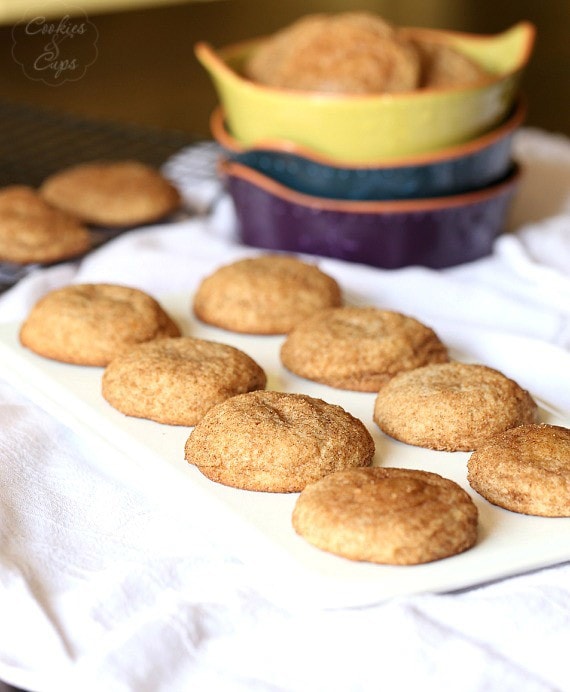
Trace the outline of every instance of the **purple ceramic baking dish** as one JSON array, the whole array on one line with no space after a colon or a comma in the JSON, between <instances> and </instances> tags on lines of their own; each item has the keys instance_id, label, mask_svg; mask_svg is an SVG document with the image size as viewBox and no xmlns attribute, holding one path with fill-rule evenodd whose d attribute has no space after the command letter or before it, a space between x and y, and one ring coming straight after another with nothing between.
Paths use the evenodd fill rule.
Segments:
<instances>
[{"instance_id":1,"label":"purple ceramic baking dish","mask_svg":"<svg viewBox=\"0 0 570 692\"><path fill-rule=\"evenodd\" d=\"M236 210L241 240L248 245L267 249L319 255L391 269L414 265L436 268L449 267L481 258L491 253L494 241L503 230L508 207L521 172L516 163L501 182L470 193L436 198L390 201L360 201L334 200L299 193L242 164L222 159L219 170L225 179Z\"/></svg>"}]
</instances>

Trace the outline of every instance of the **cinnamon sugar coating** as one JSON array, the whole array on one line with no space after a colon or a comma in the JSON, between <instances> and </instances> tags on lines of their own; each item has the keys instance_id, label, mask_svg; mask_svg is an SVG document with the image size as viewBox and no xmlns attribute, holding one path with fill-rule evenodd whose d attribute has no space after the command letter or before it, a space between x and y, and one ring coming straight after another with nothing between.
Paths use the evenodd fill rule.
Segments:
<instances>
[{"instance_id":1,"label":"cinnamon sugar coating","mask_svg":"<svg viewBox=\"0 0 570 692\"><path fill-rule=\"evenodd\" d=\"M197 466L200 471L211 480L234 487L251 490L283 493L300 491L309 483L340 469L371 465L375 449L373 439L363 423L340 407L306 395L269 391L259 391L234 397L211 409L196 427L186 442L185 453L187 461Z\"/></svg>"},{"instance_id":2,"label":"cinnamon sugar coating","mask_svg":"<svg viewBox=\"0 0 570 692\"><path fill-rule=\"evenodd\" d=\"M440 363L448 360L447 349L432 329L414 318L400 313L369 307L341 307L320 312L296 326L288 335L281 349L281 360L287 369L299 376L337 388L351 390L377 392L381 385L398 373L430 363Z\"/></svg>"},{"instance_id":3,"label":"cinnamon sugar coating","mask_svg":"<svg viewBox=\"0 0 570 692\"><path fill-rule=\"evenodd\" d=\"M33 188L22 185L13 185L0 189L0 261L22 264L40 263L45 264L56 262L76 257L88 251L93 244L88 230L77 219L47 203Z\"/></svg>"},{"instance_id":4,"label":"cinnamon sugar coating","mask_svg":"<svg viewBox=\"0 0 570 692\"><path fill-rule=\"evenodd\" d=\"M153 297L138 289L121 285L100 283L96 284L74 284L49 292L36 303L21 326L19 336L21 344L40 355L54 360L81 365L106 366L111 360L138 343L181 334L179 327Z\"/></svg>"},{"instance_id":5,"label":"cinnamon sugar coating","mask_svg":"<svg viewBox=\"0 0 570 692\"><path fill-rule=\"evenodd\" d=\"M491 437L472 454L468 462L468 479L471 486L491 503L512 511L525 514L556 517L570 517L570 429L560 426L541 424L520 426Z\"/></svg>"},{"instance_id":6,"label":"cinnamon sugar coating","mask_svg":"<svg viewBox=\"0 0 570 692\"><path fill-rule=\"evenodd\" d=\"M293 511L292 522L297 533L320 549L352 560L397 565L410 565L424 563L448 557L464 551L473 546L477 538L478 512L469 495L456 483L437 474L411 469L374 467L348 470L332 474L306 487L300 495Z\"/></svg>"},{"instance_id":7,"label":"cinnamon sugar coating","mask_svg":"<svg viewBox=\"0 0 570 692\"><path fill-rule=\"evenodd\" d=\"M104 371L102 381L102 395L112 406L126 415L172 425L195 426L210 408L233 396L265 387L267 379L262 368L250 357L239 349L225 344L187 337L165 339L140 345L112 361Z\"/></svg>"},{"instance_id":8,"label":"cinnamon sugar coating","mask_svg":"<svg viewBox=\"0 0 570 692\"><path fill-rule=\"evenodd\" d=\"M79 164L59 171L46 178L40 188L41 195L51 204L71 214L85 223L110 227L126 227L149 223L162 219L180 207L181 201L180 195L173 185L162 176L159 171L139 161L123 160L119 161L96 161Z\"/></svg>"},{"instance_id":9,"label":"cinnamon sugar coating","mask_svg":"<svg viewBox=\"0 0 570 692\"><path fill-rule=\"evenodd\" d=\"M519 425L535 422L537 414L537 406L529 393L499 371L480 364L452 363L428 365L397 376L381 387L376 398L373 417L383 432L396 439L409 444L445 451L470 451L475 449L491 435Z\"/></svg>"},{"instance_id":10,"label":"cinnamon sugar coating","mask_svg":"<svg viewBox=\"0 0 570 692\"><path fill-rule=\"evenodd\" d=\"M336 281L316 266L288 255L269 254L240 260L219 268L202 281L194 297L193 312L202 321L230 331L257 334L285 334L297 323L318 311L341 303L341 291Z\"/></svg>"}]
</instances>

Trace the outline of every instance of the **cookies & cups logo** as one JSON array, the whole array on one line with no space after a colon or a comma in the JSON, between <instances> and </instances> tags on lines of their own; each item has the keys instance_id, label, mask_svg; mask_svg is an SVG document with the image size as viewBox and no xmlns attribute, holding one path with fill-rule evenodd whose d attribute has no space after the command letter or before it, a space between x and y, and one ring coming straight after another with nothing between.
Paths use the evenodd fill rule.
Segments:
<instances>
[{"instance_id":1,"label":"cookies & cups logo","mask_svg":"<svg viewBox=\"0 0 570 692\"><path fill-rule=\"evenodd\" d=\"M71 11L62 7L61 15L56 18L47 18L39 12L30 14L14 25L12 32L12 56L29 79L42 82L51 86L57 86L69 81L77 81L85 75L87 68L97 59L97 48L98 32L96 27L88 18L83 11L75 8Z\"/></svg>"}]
</instances>

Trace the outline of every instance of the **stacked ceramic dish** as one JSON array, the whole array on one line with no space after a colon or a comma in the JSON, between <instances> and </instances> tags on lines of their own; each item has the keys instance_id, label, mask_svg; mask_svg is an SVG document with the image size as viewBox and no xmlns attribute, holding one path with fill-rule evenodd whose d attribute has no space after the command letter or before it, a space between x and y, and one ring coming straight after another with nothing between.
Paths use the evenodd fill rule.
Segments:
<instances>
[{"instance_id":1,"label":"stacked ceramic dish","mask_svg":"<svg viewBox=\"0 0 570 692\"><path fill-rule=\"evenodd\" d=\"M525 104L518 86L534 45L534 26L523 21L503 33L490 37L415 29L437 40L448 41L486 69L491 77L479 83L451 88L434 88L391 94L330 94L274 88L257 83L243 76L243 64L260 43L255 41L215 51L203 42L196 47L196 54L214 81L221 103L211 117L211 132L226 154L220 166L236 208L243 242L259 247L324 255L391 269L414 264L438 268L451 266L489 255L495 239L504 227L507 211L521 171L512 159L512 139L525 117Z\"/></svg>"}]
</instances>

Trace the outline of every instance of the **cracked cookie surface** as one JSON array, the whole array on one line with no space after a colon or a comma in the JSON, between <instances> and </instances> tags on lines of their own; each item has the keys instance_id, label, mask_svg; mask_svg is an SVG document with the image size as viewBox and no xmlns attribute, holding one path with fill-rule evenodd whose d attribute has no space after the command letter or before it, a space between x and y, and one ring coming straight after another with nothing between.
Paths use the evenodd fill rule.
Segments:
<instances>
[{"instance_id":1,"label":"cracked cookie surface","mask_svg":"<svg viewBox=\"0 0 570 692\"><path fill-rule=\"evenodd\" d=\"M373 439L363 423L340 407L306 395L271 391L260 391L234 397L211 409L196 427L186 442L185 451L187 461L197 466L202 473L214 481L243 489L272 492L298 492L308 484L333 471L350 467L371 465L375 450Z\"/></svg>"}]
</instances>

